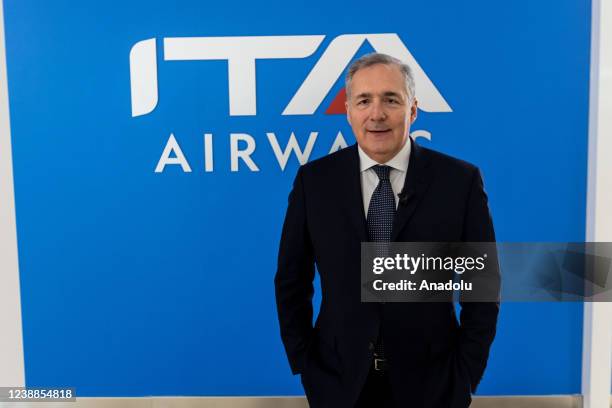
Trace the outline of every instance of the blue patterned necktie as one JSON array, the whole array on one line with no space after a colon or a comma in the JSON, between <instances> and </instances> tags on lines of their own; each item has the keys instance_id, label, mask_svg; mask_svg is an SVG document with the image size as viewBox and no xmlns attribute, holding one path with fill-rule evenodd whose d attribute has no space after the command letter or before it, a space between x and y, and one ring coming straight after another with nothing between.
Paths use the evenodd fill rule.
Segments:
<instances>
[{"instance_id":1,"label":"blue patterned necktie","mask_svg":"<svg viewBox=\"0 0 612 408\"><path fill-rule=\"evenodd\" d=\"M390 171L390 166L377 165L372 167L379 179L379 183L374 191L369 204L366 221L367 223L368 239L370 242L385 243L389 243L391 239L393 221L396 211L394 195L389 177ZM384 359L385 355L382 337L380 332L374 350L376 358ZM387 249L385 244L385 248L380 249L387 255Z\"/></svg>"},{"instance_id":2,"label":"blue patterned necktie","mask_svg":"<svg viewBox=\"0 0 612 408\"><path fill-rule=\"evenodd\" d=\"M379 183L374 191L370 201L367 216L367 222L368 240L371 242L390 242L392 230L393 221L396 209L394 195L389 177L390 171L390 166L377 165L372 167L379 179Z\"/></svg>"}]
</instances>

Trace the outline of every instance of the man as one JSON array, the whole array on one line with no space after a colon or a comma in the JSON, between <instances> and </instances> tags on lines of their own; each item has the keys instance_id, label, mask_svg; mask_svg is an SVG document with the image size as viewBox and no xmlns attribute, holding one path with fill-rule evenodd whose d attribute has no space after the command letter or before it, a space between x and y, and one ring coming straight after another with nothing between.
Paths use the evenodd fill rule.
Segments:
<instances>
[{"instance_id":1,"label":"man","mask_svg":"<svg viewBox=\"0 0 612 408\"><path fill-rule=\"evenodd\" d=\"M417 116L414 82L409 68L399 60L383 54L369 54L352 63L346 78L347 116L358 144L302 166L298 172L290 196L280 244L277 273L275 277L276 296L281 335L293 374L300 373L310 407L467 407L484 371L495 332L498 309L497 303L463 303L458 324L452 303L361 303L360 298L360 242L424 242L495 241L494 232L479 170L470 164L419 146L409 138L410 126ZM315 264L320 275L322 295L321 308L314 327L312 301Z\"/></svg>"}]
</instances>

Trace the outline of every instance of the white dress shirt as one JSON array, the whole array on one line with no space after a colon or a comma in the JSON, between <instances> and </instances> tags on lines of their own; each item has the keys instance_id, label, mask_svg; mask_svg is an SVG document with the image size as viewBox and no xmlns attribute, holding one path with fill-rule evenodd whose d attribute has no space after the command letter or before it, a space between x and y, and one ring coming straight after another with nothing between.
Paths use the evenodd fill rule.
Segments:
<instances>
[{"instance_id":1,"label":"white dress shirt","mask_svg":"<svg viewBox=\"0 0 612 408\"><path fill-rule=\"evenodd\" d=\"M396 209L399 201L398 193L402 192L408 167L411 149L411 143L408 138L402 148L392 159L385 163L378 163L367 155L359 145L358 148L360 163L360 174L364 212L367 218L368 209L370 201L374 191L378 185L379 179L372 167L376 165L386 165L391 167L390 174L390 180L395 199Z\"/></svg>"}]
</instances>

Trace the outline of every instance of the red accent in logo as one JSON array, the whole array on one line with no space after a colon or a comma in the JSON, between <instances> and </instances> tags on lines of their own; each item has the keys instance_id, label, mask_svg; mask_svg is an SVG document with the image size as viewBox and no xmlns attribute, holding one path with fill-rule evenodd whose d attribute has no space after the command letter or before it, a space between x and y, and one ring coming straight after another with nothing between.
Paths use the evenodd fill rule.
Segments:
<instances>
[{"instance_id":1,"label":"red accent in logo","mask_svg":"<svg viewBox=\"0 0 612 408\"><path fill-rule=\"evenodd\" d=\"M344 87L340 89L340 90L334 99L329 106L325 113L328 114L346 114L345 101L346 103L346 91Z\"/></svg>"}]
</instances>

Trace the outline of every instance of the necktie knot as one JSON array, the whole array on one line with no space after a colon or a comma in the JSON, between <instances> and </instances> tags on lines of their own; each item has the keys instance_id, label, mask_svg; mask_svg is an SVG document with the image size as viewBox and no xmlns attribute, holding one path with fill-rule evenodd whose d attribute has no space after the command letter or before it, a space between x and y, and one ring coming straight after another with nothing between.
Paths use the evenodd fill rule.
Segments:
<instances>
[{"instance_id":1,"label":"necktie knot","mask_svg":"<svg viewBox=\"0 0 612 408\"><path fill-rule=\"evenodd\" d=\"M373 169L376 173L380 181L386 180L389 180L390 168L389 166L383 165L376 165L372 167Z\"/></svg>"}]
</instances>

